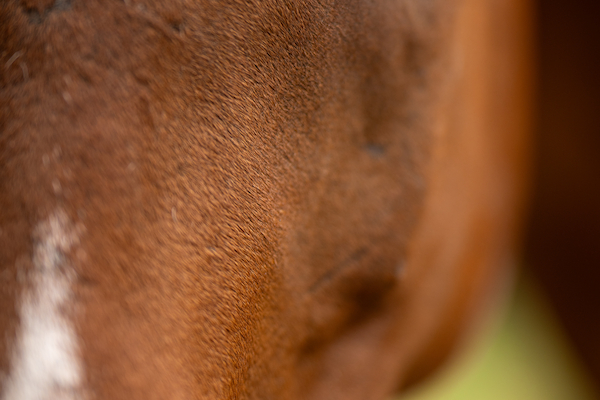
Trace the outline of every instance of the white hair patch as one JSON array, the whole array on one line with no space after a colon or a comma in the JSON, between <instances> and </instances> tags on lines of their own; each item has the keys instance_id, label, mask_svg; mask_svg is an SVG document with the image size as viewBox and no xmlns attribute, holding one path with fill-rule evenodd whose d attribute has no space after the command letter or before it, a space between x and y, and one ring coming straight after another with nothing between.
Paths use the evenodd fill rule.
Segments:
<instances>
[{"instance_id":1,"label":"white hair patch","mask_svg":"<svg viewBox=\"0 0 600 400\"><path fill-rule=\"evenodd\" d=\"M28 273L26 286L23 290L19 305L20 323L12 356L10 373L4 383L4 390L1 400L84 400L82 385L82 366L79 358L77 336L69 318L69 312L73 308L71 287L74 276L74 272L68 260L68 252L77 244L83 227L72 227L65 212L59 210L37 226L34 232L33 270Z\"/></svg>"}]
</instances>

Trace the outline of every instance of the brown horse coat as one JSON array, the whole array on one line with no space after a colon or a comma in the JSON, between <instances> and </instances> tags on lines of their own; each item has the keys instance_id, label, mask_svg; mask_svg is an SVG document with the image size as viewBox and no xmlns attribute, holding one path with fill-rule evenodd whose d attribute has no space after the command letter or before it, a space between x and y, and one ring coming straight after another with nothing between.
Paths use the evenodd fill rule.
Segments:
<instances>
[{"instance_id":1,"label":"brown horse coat","mask_svg":"<svg viewBox=\"0 0 600 400\"><path fill-rule=\"evenodd\" d=\"M2 399L379 399L425 375L446 356L483 303L493 297L492 282L502 282L513 251L524 182L529 98L528 10L523 0L391 1L152 1L6 0L0 6L0 306L0 395Z\"/></svg>"}]
</instances>

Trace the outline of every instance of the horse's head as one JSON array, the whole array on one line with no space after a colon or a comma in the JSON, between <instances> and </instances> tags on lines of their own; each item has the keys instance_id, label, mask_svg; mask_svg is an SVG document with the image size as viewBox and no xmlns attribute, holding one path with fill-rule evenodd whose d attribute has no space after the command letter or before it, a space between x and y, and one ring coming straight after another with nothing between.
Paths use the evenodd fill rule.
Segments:
<instances>
[{"instance_id":1,"label":"horse's head","mask_svg":"<svg viewBox=\"0 0 600 400\"><path fill-rule=\"evenodd\" d=\"M1 399L378 399L427 373L446 356L484 301L493 296L490 283L503 278L512 255L520 196L527 113L527 69L523 60L526 19L521 0L503 3L472 1L281 2L145 1L8 1L0 6L0 331Z\"/></svg>"}]
</instances>

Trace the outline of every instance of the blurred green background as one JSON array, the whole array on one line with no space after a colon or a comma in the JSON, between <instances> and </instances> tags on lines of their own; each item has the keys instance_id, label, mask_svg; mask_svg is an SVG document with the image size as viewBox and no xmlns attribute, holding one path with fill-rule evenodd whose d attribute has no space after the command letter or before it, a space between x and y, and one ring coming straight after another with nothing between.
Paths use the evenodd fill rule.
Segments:
<instances>
[{"instance_id":1,"label":"blurred green background","mask_svg":"<svg viewBox=\"0 0 600 400\"><path fill-rule=\"evenodd\" d=\"M392 400L569 400L589 400L600 399L596 390L567 342L563 333L540 291L530 277L521 277L517 285L510 305L497 325L496 329L487 329L488 333L484 335L432 379L408 393Z\"/></svg>"}]
</instances>

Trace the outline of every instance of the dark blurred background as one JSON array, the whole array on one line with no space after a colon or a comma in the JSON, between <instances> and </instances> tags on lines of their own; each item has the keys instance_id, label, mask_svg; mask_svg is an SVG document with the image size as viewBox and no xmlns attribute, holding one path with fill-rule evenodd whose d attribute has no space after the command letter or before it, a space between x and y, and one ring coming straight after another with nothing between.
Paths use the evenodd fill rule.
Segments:
<instances>
[{"instance_id":1,"label":"dark blurred background","mask_svg":"<svg viewBox=\"0 0 600 400\"><path fill-rule=\"evenodd\" d=\"M570 339L599 387L600 383L600 2L592 0L575 1L555 0L538 0L539 61L537 147L535 182L526 246L526 263L548 297Z\"/></svg>"}]
</instances>

